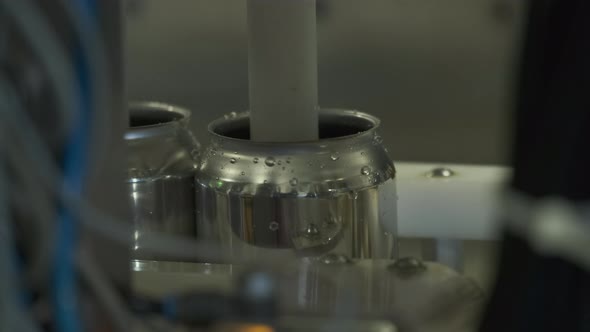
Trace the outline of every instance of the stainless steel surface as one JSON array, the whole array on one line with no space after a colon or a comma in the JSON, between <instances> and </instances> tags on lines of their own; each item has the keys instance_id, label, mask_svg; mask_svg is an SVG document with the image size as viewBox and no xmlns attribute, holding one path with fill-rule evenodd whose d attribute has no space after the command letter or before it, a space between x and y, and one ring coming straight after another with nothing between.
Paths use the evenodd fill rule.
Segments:
<instances>
[{"instance_id":1,"label":"stainless steel surface","mask_svg":"<svg viewBox=\"0 0 590 332\"><path fill-rule=\"evenodd\" d=\"M321 106L360 109L378 117L386 124L382 131L387 146L394 154L395 160L490 164L507 163L509 150L510 108L513 77L516 72L515 59L526 0L318 0L319 97ZM192 127L201 143L206 141L206 124L226 113L248 109L248 74L246 1L224 0L134 0L137 4L128 16L128 60L129 95L132 100L156 99L183 104L194 111Z\"/></svg>"},{"instance_id":2,"label":"stainless steel surface","mask_svg":"<svg viewBox=\"0 0 590 332\"><path fill-rule=\"evenodd\" d=\"M249 141L248 113L235 114L213 122L210 126L211 141L203 154L197 177L197 198L199 209L197 216L199 237L217 239L232 249L235 256L252 255L261 248L290 249L297 255L321 255L331 252L345 254L352 258L390 258L394 256L394 236L396 232L396 211L395 172L392 161L383 146L381 137L378 133L379 120L365 113L336 109L320 111L320 140L313 142L289 143L266 143Z\"/></svg>"},{"instance_id":3,"label":"stainless steel surface","mask_svg":"<svg viewBox=\"0 0 590 332\"><path fill-rule=\"evenodd\" d=\"M194 177L197 163L199 146L192 134L187 128L190 112L181 108L164 104L150 102L130 104L130 127L126 133L125 138L129 151L128 164L127 187L135 225L133 258L156 259L174 259L174 257L159 257L145 252L142 248L142 233L147 232L158 232L196 237L195 212Z\"/></svg>"}]
</instances>

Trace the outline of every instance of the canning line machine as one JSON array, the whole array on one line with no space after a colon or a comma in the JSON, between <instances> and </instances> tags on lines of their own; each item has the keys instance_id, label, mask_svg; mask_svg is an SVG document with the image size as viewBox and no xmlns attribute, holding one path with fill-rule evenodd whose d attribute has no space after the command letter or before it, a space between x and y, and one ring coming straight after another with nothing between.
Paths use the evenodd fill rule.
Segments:
<instances>
[{"instance_id":1,"label":"canning line machine","mask_svg":"<svg viewBox=\"0 0 590 332\"><path fill-rule=\"evenodd\" d=\"M55 332L104 331L393 331L590 331L590 172L589 136L590 120L585 89L590 88L589 5L585 0L530 2L515 90L512 167L400 162L385 140L388 122L364 111L318 105L317 1L313 0L247 0L249 110L237 110L198 128L207 138L198 140L189 123L192 111L172 101L127 101L125 92L124 61L124 0L0 0L0 142L0 331ZM468 259L472 249L462 239L484 240L497 249L497 260ZM472 269L474 265L495 276L484 283Z\"/></svg>"}]
</instances>

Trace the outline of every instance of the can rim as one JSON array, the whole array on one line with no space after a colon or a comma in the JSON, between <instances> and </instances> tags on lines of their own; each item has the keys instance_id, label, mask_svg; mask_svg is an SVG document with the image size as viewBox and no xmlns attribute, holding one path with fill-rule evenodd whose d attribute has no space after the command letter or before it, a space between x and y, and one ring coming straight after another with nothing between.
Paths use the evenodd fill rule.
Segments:
<instances>
[{"instance_id":1,"label":"can rim","mask_svg":"<svg viewBox=\"0 0 590 332\"><path fill-rule=\"evenodd\" d=\"M365 135L378 129L381 123L380 119L368 113L354 110L330 108L319 110L320 126L323 119L330 118L346 118L364 121L367 128L352 134L345 134L336 136L324 137L317 140L310 141L286 142L278 142L254 141L249 138L239 138L225 135L219 132L222 125L228 128L240 126L244 127L244 122L248 121L246 126L249 130L249 121L250 114L248 111L239 113L235 113L230 117L226 116L212 121L208 126L209 135L226 141L240 143L248 143L252 145L271 146L302 146L312 144L337 142L359 137ZM325 121L325 123L330 123L330 121Z\"/></svg>"},{"instance_id":2,"label":"can rim","mask_svg":"<svg viewBox=\"0 0 590 332\"><path fill-rule=\"evenodd\" d=\"M128 104L129 121L127 130L125 134L125 139L130 140L146 138L166 134L175 131L179 126L186 125L190 118L191 113L188 109L178 106L161 102L149 101L142 101L140 102L132 102ZM145 116L150 119L137 125L133 125L134 120L134 117Z\"/></svg>"}]
</instances>

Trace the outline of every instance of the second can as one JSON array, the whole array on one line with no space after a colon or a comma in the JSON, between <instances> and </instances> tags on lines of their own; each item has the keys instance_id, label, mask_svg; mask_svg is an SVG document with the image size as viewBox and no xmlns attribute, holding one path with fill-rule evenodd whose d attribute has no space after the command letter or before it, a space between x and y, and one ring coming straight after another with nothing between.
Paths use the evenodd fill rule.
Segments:
<instances>
[{"instance_id":1,"label":"second can","mask_svg":"<svg viewBox=\"0 0 590 332\"><path fill-rule=\"evenodd\" d=\"M397 219L397 197L395 183L395 169L378 133L379 119L365 113L348 110L329 109L320 111L320 140L311 142L283 143L254 142L249 139L249 113L234 114L212 122L209 127L210 142L203 154L196 180L197 210L197 226L199 237L218 240L236 256L249 257L263 248L288 250L299 256L317 256L335 252L359 259L370 258L391 259L396 255L395 242Z\"/></svg>"},{"instance_id":2,"label":"second can","mask_svg":"<svg viewBox=\"0 0 590 332\"><path fill-rule=\"evenodd\" d=\"M129 155L127 160L128 168L126 185L134 222L134 244L132 248L132 257L136 259L178 260L178 257L163 256L149 252L145 247L145 233L162 233L187 237L196 237L195 220L194 177L198 159L199 145L188 128L190 112L180 107L154 102L142 102L129 105L130 126L125 135Z\"/></svg>"}]
</instances>

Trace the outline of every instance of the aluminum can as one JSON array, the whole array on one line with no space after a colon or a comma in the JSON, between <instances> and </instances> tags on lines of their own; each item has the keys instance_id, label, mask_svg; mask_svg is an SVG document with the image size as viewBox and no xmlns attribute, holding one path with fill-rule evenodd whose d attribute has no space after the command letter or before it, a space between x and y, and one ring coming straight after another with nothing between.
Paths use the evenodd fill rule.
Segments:
<instances>
[{"instance_id":1,"label":"aluminum can","mask_svg":"<svg viewBox=\"0 0 590 332\"><path fill-rule=\"evenodd\" d=\"M249 113L232 114L209 124L210 141L203 153L196 180L197 211L197 228L200 237L217 240L235 256L250 256L263 249L281 249L299 256L318 256L333 252L353 258L394 258L397 221L397 197L395 183L395 169L378 132L380 120L368 114L352 110L324 109L319 114L320 137L319 141L287 143L253 142L249 138Z\"/></svg>"},{"instance_id":2,"label":"aluminum can","mask_svg":"<svg viewBox=\"0 0 590 332\"><path fill-rule=\"evenodd\" d=\"M160 232L177 235L196 237L195 215L196 209L194 181L198 161L199 145L187 126L191 114L188 110L175 106L152 102L142 102L129 105L130 124L124 138L128 148L128 170L126 182L134 225L134 245L132 249L132 257L136 259L153 259L174 260L174 257L160 257L144 251L142 247L142 235L146 232Z\"/></svg>"}]
</instances>

